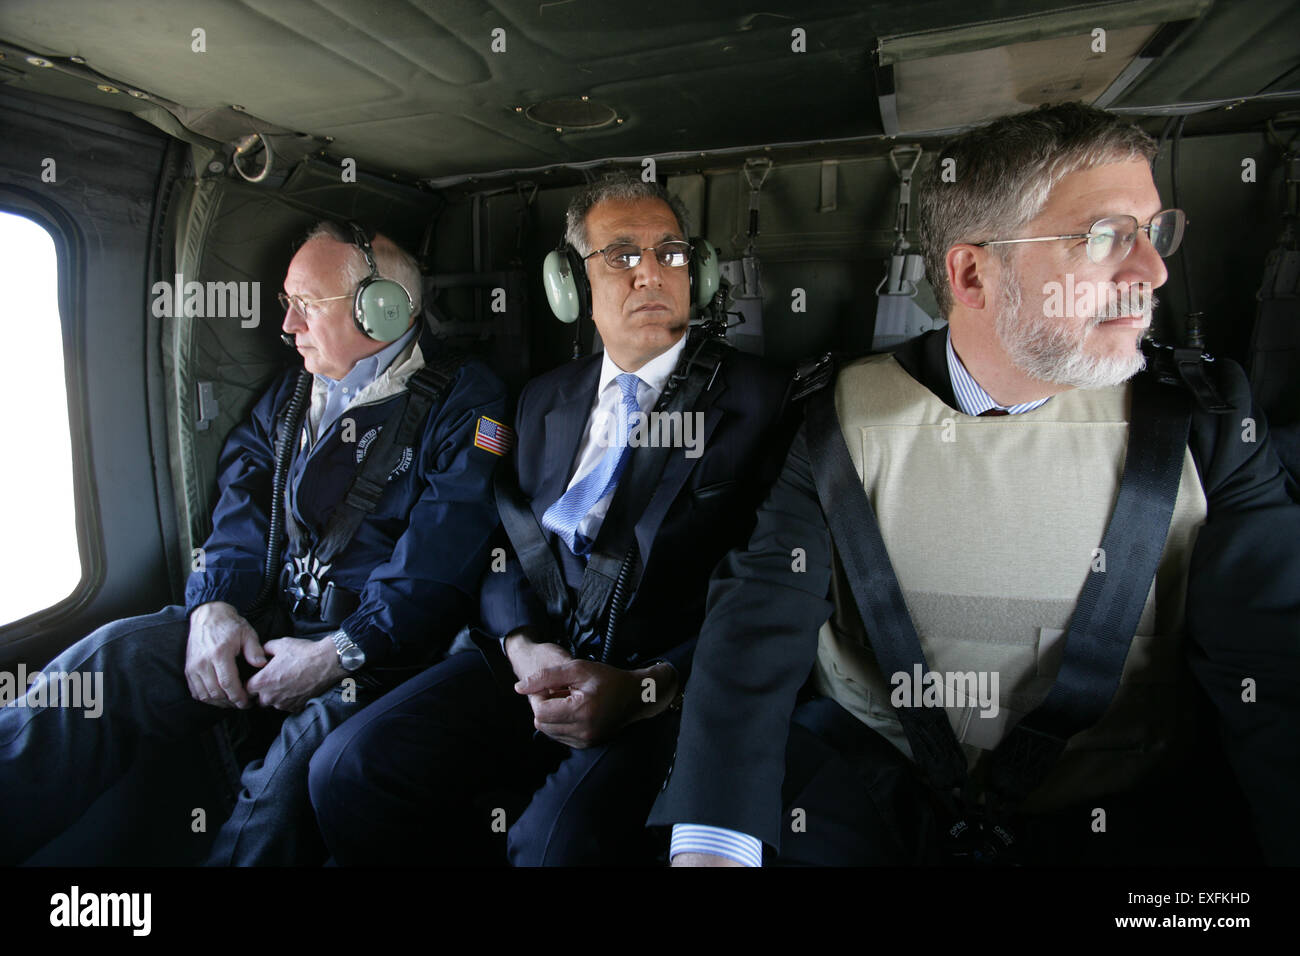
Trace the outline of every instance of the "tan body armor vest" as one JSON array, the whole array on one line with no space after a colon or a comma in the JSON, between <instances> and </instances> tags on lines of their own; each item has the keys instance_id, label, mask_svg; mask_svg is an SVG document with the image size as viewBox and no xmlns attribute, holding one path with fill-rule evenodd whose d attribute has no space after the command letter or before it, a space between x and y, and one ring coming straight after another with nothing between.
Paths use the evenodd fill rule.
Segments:
<instances>
[{"instance_id":1,"label":"tan body armor vest","mask_svg":"<svg viewBox=\"0 0 1300 956\"><path fill-rule=\"evenodd\" d=\"M910 750L890 698L911 704L943 705L973 769L1019 719L1045 699L1061 663L1066 629L1088 574L1109 572L1100 545L1118 493L1127 441L1131 387L1065 391L1034 411L1007 417L971 417L943 403L888 356L871 356L843 368L836 381L835 405L849 453L873 507L932 676L916 687L918 675L883 675L877 664L837 557L831 584L836 611L820 631L815 677L819 688L910 756ZM1056 768L1025 805L1031 811L1068 805L1137 785L1178 759L1190 741L1191 687L1181 651L1188 564L1197 529L1206 516L1206 502L1191 453L1186 451L1168 538L1114 699L1099 724L1073 737Z\"/></svg>"}]
</instances>

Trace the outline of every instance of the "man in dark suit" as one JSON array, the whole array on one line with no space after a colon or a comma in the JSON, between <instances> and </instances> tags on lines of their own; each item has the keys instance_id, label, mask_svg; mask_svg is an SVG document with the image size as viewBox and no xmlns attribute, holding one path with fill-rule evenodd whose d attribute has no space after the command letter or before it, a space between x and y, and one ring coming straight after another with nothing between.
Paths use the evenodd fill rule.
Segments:
<instances>
[{"instance_id":1,"label":"man in dark suit","mask_svg":"<svg viewBox=\"0 0 1300 956\"><path fill-rule=\"evenodd\" d=\"M1149 863L1300 859L1300 831L1293 808L1300 757L1300 510L1237 365L1191 361L1192 375L1147 373L1139 340L1185 223L1181 211L1163 209L1150 172L1156 145L1144 132L1098 109L1068 103L1000 119L944 146L921 194L921 230L931 282L950 325L885 354L850 362L812 403L747 547L726 556L712 582L673 770L649 822L673 826L673 865L788 864L885 864L978 861ZM1138 476L1168 475L1168 497L1128 494L1128 463L1157 448ZM832 441L840 445L840 499L827 504ZM1142 428L1159 406L1183 409L1164 430ZM1120 500L1142 502L1125 523L1111 524ZM1116 624L1121 602L1133 610L1128 628ZM1073 688L1064 720L1057 686ZM807 561L792 568L790 548L804 548ZM878 530L876 558L861 544ZM1152 533L1149 514L1168 507ZM911 655L916 669L891 666Z\"/></svg>"},{"instance_id":2,"label":"man in dark suit","mask_svg":"<svg viewBox=\"0 0 1300 956\"><path fill-rule=\"evenodd\" d=\"M665 433L652 421L664 391L680 387L700 340L687 335L696 248L686 241L683 213L657 184L619 178L588 187L568 209L566 238L589 283L590 310L605 351L554 370L528 383L518 403L516 470L523 518L534 523L573 610L549 609L513 552L484 577L482 653L457 654L384 698L334 735L313 763L311 787L320 822L338 862L504 862L526 865L650 862L657 851L643 823L671 759L677 728L677 710L703 611L708 576L723 553L745 540L763 492L774 478L790 434L782 416L787 379L750 356L719 347L719 363L679 422L680 447L673 447L645 503L619 504L616 493L655 450L633 436ZM626 600L615 593L583 627L574 622L589 564L616 533L604 523L630 525Z\"/></svg>"}]
</instances>

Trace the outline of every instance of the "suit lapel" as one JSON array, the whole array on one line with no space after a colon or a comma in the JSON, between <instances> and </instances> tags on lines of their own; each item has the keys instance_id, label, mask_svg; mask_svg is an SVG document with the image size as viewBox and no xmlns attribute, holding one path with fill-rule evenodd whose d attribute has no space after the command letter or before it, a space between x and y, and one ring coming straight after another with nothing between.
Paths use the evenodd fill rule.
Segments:
<instances>
[{"instance_id":1,"label":"suit lapel","mask_svg":"<svg viewBox=\"0 0 1300 956\"><path fill-rule=\"evenodd\" d=\"M564 385L559 388L555 402L544 417L542 467L541 479L536 493L532 496L531 505L539 521L547 508L557 500L565 489L591 409L600 375L601 359L598 353Z\"/></svg>"}]
</instances>

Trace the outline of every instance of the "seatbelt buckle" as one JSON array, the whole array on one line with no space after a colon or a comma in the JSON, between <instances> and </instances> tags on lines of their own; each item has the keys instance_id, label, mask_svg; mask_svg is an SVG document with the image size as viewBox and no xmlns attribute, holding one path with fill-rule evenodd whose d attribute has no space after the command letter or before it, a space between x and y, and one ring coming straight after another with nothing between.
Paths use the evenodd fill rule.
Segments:
<instances>
[{"instance_id":1,"label":"seatbelt buckle","mask_svg":"<svg viewBox=\"0 0 1300 956\"><path fill-rule=\"evenodd\" d=\"M978 818L964 818L950 825L947 831L949 861L955 865L974 866L1015 865L1013 853L1016 848L1016 837L1006 825Z\"/></svg>"},{"instance_id":2,"label":"seatbelt buckle","mask_svg":"<svg viewBox=\"0 0 1300 956\"><path fill-rule=\"evenodd\" d=\"M833 353L827 352L818 358L800 363L795 369L790 386L790 402L797 401L818 390L830 382L834 375L835 363Z\"/></svg>"},{"instance_id":3,"label":"seatbelt buckle","mask_svg":"<svg viewBox=\"0 0 1300 956\"><path fill-rule=\"evenodd\" d=\"M945 822L942 818L945 862L955 865L970 866L1014 865L1017 846L1016 836L999 809L1000 805L990 793L983 804L975 802L969 789L956 788L946 800L941 794L939 802L950 814Z\"/></svg>"},{"instance_id":4,"label":"seatbelt buckle","mask_svg":"<svg viewBox=\"0 0 1300 956\"><path fill-rule=\"evenodd\" d=\"M282 574L283 593L291 603L291 612L296 616L316 618L320 617L322 600L326 586L324 579L330 569L330 565L321 563L309 550L305 555L292 557L285 565Z\"/></svg>"}]
</instances>

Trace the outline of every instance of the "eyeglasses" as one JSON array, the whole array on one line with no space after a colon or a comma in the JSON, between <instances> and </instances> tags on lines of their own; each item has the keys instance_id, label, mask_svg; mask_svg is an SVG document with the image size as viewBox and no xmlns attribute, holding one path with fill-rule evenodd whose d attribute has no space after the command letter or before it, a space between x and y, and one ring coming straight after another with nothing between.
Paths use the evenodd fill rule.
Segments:
<instances>
[{"instance_id":1,"label":"eyeglasses","mask_svg":"<svg viewBox=\"0 0 1300 956\"><path fill-rule=\"evenodd\" d=\"M977 246L1058 240L1087 239L1085 250L1089 260L1095 264L1113 266L1122 262L1133 248L1138 230L1145 231L1155 251L1163 258L1172 255L1180 245L1187 222L1184 212L1178 208L1159 211L1146 225L1141 225L1135 217L1128 215L1108 217L1096 221L1087 233L1000 240L990 240L973 244Z\"/></svg>"},{"instance_id":2,"label":"eyeglasses","mask_svg":"<svg viewBox=\"0 0 1300 956\"><path fill-rule=\"evenodd\" d=\"M316 304L341 299L350 298L354 295L350 293L331 297L317 298L308 298L296 295L288 295L282 292L277 294L278 301L286 313L292 308L296 309L302 314L314 314Z\"/></svg>"},{"instance_id":3,"label":"eyeglasses","mask_svg":"<svg viewBox=\"0 0 1300 956\"><path fill-rule=\"evenodd\" d=\"M588 259L601 254L613 269L624 270L635 268L640 264L643 251L653 251L658 264L666 268L684 267L689 261L692 249L689 242L682 240L671 240L649 247L639 247L632 243L623 242L611 244L603 249L597 250L584 257Z\"/></svg>"}]
</instances>

